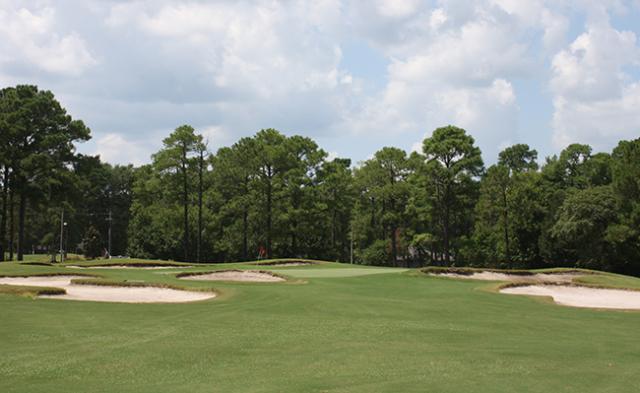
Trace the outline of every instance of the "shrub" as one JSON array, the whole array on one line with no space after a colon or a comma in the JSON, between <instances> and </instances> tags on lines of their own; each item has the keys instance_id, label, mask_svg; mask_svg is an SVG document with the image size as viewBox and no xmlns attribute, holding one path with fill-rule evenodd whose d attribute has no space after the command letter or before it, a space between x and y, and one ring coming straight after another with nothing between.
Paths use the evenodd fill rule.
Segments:
<instances>
[{"instance_id":1,"label":"shrub","mask_svg":"<svg viewBox=\"0 0 640 393\"><path fill-rule=\"evenodd\" d=\"M377 240L362 251L360 257L362 263L369 265L375 265L379 266L388 264L390 259L389 246L388 241L382 240Z\"/></svg>"},{"instance_id":2,"label":"shrub","mask_svg":"<svg viewBox=\"0 0 640 393\"><path fill-rule=\"evenodd\" d=\"M90 225L87 230L83 239L83 246L84 256L89 259L94 259L103 255L103 249L102 240L100 234L96 228Z\"/></svg>"}]
</instances>

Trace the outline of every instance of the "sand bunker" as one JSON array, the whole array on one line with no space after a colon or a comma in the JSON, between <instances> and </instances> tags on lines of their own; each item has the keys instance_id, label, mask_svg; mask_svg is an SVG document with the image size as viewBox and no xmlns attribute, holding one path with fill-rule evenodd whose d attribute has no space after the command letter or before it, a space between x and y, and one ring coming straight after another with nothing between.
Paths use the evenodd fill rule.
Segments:
<instances>
[{"instance_id":1,"label":"sand bunker","mask_svg":"<svg viewBox=\"0 0 640 393\"><path fill-rule=\"evenodd\" d=\"M501 293L523 295L546 296L552 297L555 302L562 305L578 307L620 309L631 309L640 310L640 291L633 291L613 289L587 288L589 287L554 285L529 285L527 286L511 287L500 290Z\"/></svg>"},{"instance_id":2,"label":"sand bunker","mask_svg":"<svg viewBox=\"0 0 640 393\"><path fill-rule=\"evenodd\" d=\"M121 264L116 265L88 265L84 266L76 265L68 265L65 267L70 268L83 269L87 268L96 269L164 269L187 268L191 268L195 266L189 265L141 265Z\"/></svg>"},{"instance_id":3,"label":"sand bunker","mask_svg":"<svg viewBox=\"0 0 640 393\"><path fill-rule=\"evenodd\" d=\"M513 274L487 271L483 271L479 272L476 272L469 275L453 273L431 274L436 276L467 279L471 279L493 281L503 281L529 283L540 283L544 282L563 283L570 283L573 279L582 275L583 274L570 272L566 273L551 273L547 274L541 273L526 275Z\"/></svg>"},{"instance_id":4,"label":"sand bunker","mask_svg":"<svg viewBox=\"0 0 640 393\"><path fill-rule=\"evenodd\" d=\"M63 295L44 295L38 296L44 298L108 302L141 303L175 303L196 301L210 299L216 296L214 292L201 292L153 287L134 287L85 285L71 284L72 279L86 279L87 276L59 275L53 276L7 277L0 277L0 284L63 288L67 293Z\"/></svg>"},{"instance_id":5,"label":"sand bunker","mask_svg":"<svg viewBox=\"0 0 640 393\"><path fill-rule=\"evenodd\" d=\"M221 271L199 274L188 275L180 277L182 279L204 281L231 281L254 282L276 282L285 281L283 278L270 273L261 271L235 270L227 270L225 271Z\"/></svg>"}]
</instances>

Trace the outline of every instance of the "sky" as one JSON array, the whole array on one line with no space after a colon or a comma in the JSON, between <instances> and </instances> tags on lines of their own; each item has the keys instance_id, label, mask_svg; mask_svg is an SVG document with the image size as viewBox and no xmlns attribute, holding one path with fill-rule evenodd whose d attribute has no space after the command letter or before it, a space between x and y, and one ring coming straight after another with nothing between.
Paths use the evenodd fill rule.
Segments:
<instances>
[{"instance_id":1,"label":"sky","mask_svg":"<svg viewBox=\"0 0 640 393\"><path fill-rule=\"evenodd\" d=\"M265 128L275 128L288 135L298 134L311 137L332 157L347 157L357 162L368 159L383 146L395 146L409 151L421 149L422 140L438 127L450 124L465 128L481 147L486 164L495 162L498 152L513 143L527 143L543 157L558 153L570 143L588 143L597 151L610 151L619 140L640 138L640 0L478 0L426 1L412 0L218 1L0 0L0 85L33 84L52 92L74 118L83 120L92 130L92 140L77 147L82 154L98 154L110 164L148 164L151 154L161 148L163 138L179 125L190 124L206 138L212 151Z\"/></svg>"}]
</instances>

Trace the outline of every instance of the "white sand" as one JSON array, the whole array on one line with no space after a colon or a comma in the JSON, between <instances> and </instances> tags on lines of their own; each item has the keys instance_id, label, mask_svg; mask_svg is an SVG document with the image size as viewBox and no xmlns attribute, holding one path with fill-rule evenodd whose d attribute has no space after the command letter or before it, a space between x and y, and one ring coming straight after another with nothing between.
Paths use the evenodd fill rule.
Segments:
<instances>
[{"instance_id":1,"label":"white sand","mask_svg":"<svg viewBox=\"0 0 640 393\"><path fill-rule=\"evenodd\" d=\"M569 283L574 278L581 276L579 273L558 273L525 275L521 275L487 271L483 271L468 275L452 273L433 274L431 275L455 278L470 279L493 281L525 282L538 283L542 282Z\"/></svg>"},{"instance_id":2,"label":"white sand","mask_svg":"<svg viewBox=\"0 0 640 393\"><path fill-rule=\"evenodd\" d=\"M67 265L66 268L85 269L89 268L94 269L165 269L188 268L194 267L190 265L180 266L176 266L154 265L145 266L139 265L129 265L123 264L121 265L95 265L91 266L89 265L85 266L75 265Z\"/></svg>"},{"instance_id":3,"label":"white sand","mask_svg":"<svg viewBox=\"0 0 640 393\"><path fill-rule=\"evenodd\" d=\"M214 292L200 292L179 290L167 288L147 287L126 287L114 286L80 285L72 284L70 280L80 278L88 278L85 276L64 275L66 276L42 276L20 277L0 277L0 284L63 288L67 293L63 295L42 295L38 297L46 298L108 302L141 303L172 303L187 302L210 299L216 296Z\"/></svg>"},{"instance_id":4,"label":"white sand","mask_svg":"<svg viewBox=\"0 0 640 393\"><path fill-rule=\"evenodd\" d=\"M266 273L257 271L221 271L212 273L192 275L181 277L182 279L204 281L231 281L254 282L277 282L284 281L283 278Z\"/></svg>"},{"instance_id":5,"label":"white sand","mask_svg":"<svg viewBox=\"0 0 640 393\"><path fill-rule=\"evenodd\" d=\"M550 296L558 304L577 307L601 308L620 309L631 309L640 310L640 291L634 291L610 289L589 288L585 287L553 285L530 285L528 286L514 287L502 289L500 293L510 294L544 296Z\"/></svg>"}]
</instances>

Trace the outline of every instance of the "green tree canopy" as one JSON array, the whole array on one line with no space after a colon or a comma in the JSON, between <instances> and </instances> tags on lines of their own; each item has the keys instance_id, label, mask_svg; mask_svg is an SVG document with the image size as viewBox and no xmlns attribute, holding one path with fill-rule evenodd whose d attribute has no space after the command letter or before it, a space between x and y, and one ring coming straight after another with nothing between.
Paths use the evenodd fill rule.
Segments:
<instances>
[{"instance_id":1,"label":"green tree canopy","mask_svg":"<svg viewBox=\"0 0 640 393\"><path fill-rule=\"evenodd\" d=\"M435 130L430 137L426 138L423 143L423 151L426 157L431 178L436 190L436 204L439 208L443 235L445 263L450 264L450 245L452 233L452 210L457 201L463 200L468 193L464 191L470 184L472 178L481 174L483 169L483 163L480 150L475 144L474 138L467 134L465 130L454 126L447 126Z\"/></svg>"}]
</instances>

